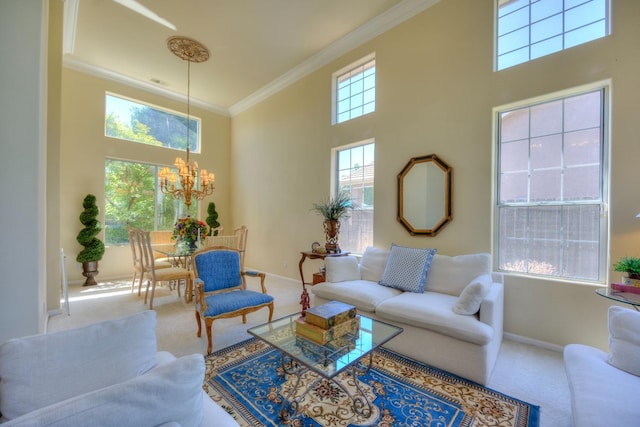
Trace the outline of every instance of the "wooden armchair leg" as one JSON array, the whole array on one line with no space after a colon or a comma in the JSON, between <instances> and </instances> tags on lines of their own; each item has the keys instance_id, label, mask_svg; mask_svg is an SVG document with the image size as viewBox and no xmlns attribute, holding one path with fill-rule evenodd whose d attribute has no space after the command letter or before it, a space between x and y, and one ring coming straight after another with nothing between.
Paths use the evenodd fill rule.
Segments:
<instances>
[{"instance_id":1,"label":"wooden armchair leg","mask_svg":"<svg viewBox=\"0 0 640 427\"><path fill-rule=\"evenodd\" d=\"M274 305L272 301L268 306L269 310L269 317L268 321L271 322L272 320L274 309Z\"/></svg>"},{"instance_id":2,"label":"wooden armchair leg","mask_svg":"<svg viewBox=\"0 0 640 427\"><path fill-rule=\"evenodd\" d=\"M197 337L201 337L201 321L200 314L198 310L195 310L195 315L197 323L197 328L198 326L197 333Z\"/></svg>"},{"instance_id":3,"label":"wooden armchair leg","mask_svg":"<svg viewBox=\"0 0 640 427\"><path fill-rule=\"evenodd\" d=\"M205 321L207 336L208 341L207 354L211 354L212 352L212 327L213 319L206 318Z\"/></svg>"}]
</instances>

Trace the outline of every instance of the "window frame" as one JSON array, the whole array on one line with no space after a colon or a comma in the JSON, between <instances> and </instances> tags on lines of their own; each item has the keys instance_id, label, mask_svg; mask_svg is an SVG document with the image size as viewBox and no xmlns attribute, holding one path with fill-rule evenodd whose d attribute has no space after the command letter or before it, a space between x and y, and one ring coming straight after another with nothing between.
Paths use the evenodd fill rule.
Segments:
<instances>
[{"instance_id":1,"label":"window frame","mask_svg":"<svg viewBox=\"0 0 640 427\"><path fill-rule=\"evenodd\" d=\"M185 147L178 147L170 146L167 141L155 140L161 143L160 145L152 144L147 142L134 139L123 138L107 134L107 119L110 112L107 107L108 99L110 97L119 99L125 102L129 102L143 108L148 108L157 112L166 114L170 116L179 117L188 120L191 124L195 123L196 130L189 135L189 148L191 153L200 153L202 145L201 143L202 131L202 118L190 114L188 115L184 113L161 106L112 92L105 91L104 104L105 108L104 117L104 133L105 137L111 138L123 141L138 143L151 146L156 146L161 148L184 152L186 148L186 137L185 140ZM120 122L121 125L126 126L132 131L130 123L124 123Z\"/></svg>"},{"instance_id":2,"label":"window frame","mask_svg":"<svg viewBox=\"0 0 640 427\"><path fill-rule=\"evenodd\" d=\"M174 223L179 218L189 215L196 218L199 211L199 201L195 200L190 208L186 207L182 200L174 199L169 195L162 193L158 180L158 171L166 165L120 158L109 157L105 157L104 162L105 180L104 187L105 185L104 195L105 199L104 204L105 209L104 216L105 242L106 246L118 246L129 245L128 241L117 241L113 242L108 239L109 232L108 228L114 226L124 226L130 223L109 225L108 220L109 203L106 199L110 196L107 190L108 181L107 167L109 162L119 162L148 167L155 169L151 172L151 176L154 180L154 192L153 201L154 205L153 214L153 227L150 231L167 230L159 227L160 222L160 214L157 209L158 205L166 198L172 201L174 217L170 223ZM173 169L176 166L168 166ZM173 230L172 226L168 230Z\"/></svg>"},{"instance_id":3,"label":"window frame","mask_svg":"<svg viewBox=\"0 0 640 427\"><path fill-rule=\"evenodd\" d=\"M377 68L374 73L374 84L373 88L374 92L373 109L374 110L354 116L350 115L349 119L339 120L339 116L341 113L339 110L339 102L338 98L339 94L339 81L345 74L350 73L360 67L362 67L373 61L374 64L372 68L376 69L376 54L373 52L333 73L332 74L332 99L331 124L334 125L347 122L356 118L364 116L375 112L376 108L377 75ZM367 104L363 103L362 107Z\"/></svg>"},{"instance_id":4,"label":"window frame","mask_svg":"<svg viewBox=\"0 0 640 427\"><path fill-rule=\"evenodd\" d=\"M373 177L373 186L363 186L363 197L365 197L365 190L373 188L373 194L370 194L373 199L373 204L369 205L359 210L364 211L371 211L371 215L372 219L371 228L372 229L370 239L371 245L373 245L374 237L374 224L375 202L375 138L370 138L337 147L331 149L331 165L330 188L331 197L335 197L341 189L340 186L340 181L339 156L341 152L359 147L364 147L368 145L373 145L374 156L373 165L374 170ZM346 249L355 255L360 253L349 248L342 248L344 250ZM367 245L363 245L363 253ZM363 168L367 166L363 164Z\"/></svg>"},{"instance_id":5,"label":"window frame","mask_svg":"<svg viewBox=\"0 0 640 427\"><path fill-rule=\"evenodd\" d=\"M567 13L577 9L587 3L601 0L575 0L575 3L566 8L566 0L563 1L561 11L553 15L553 16L560 16L562 31L532 42L532 27L545 21L552 18L551 16L546 16L536 21L532 22L531 10L531 0L526 0L527 4L519 7L516 11L529 7L528 16L529 18L526 26L519 27L504 34L526 30L527 43L516 49L500 54L500 37L499 33L500 25L500 4L502 0L494 0L494 49L493 62L494 72L505 70L528 62L584 44L609 36L611 33L611 14L612 0L604 0L604 17L598 20L587 23L583 23L568 30L566 29ZM575 31L597 23L603 19L604 21L604 34L600 36L586 40L573 43L567 40L567 36L576 35ZM519 62L511 63L501 67L500 64L500 57L506 54L520 50L525 47L527 48L527 59ZM550 41L557 37L560 37L561 48L539 55L532 52L535 47L546 41ZM511 0L504 0L507 4ZM513 0L514 3L519 0Z\"/></svg>"},{"instance_id":6,"label":"window frame","mask_svg":"<svg viewBox=\"0 0 640 427\"><path fill-rule=\"evenodd\" d=\"M611 103L612 83L609 79L511 103L493 108L492 139L492 169L493 173L492 184L492 236L491 249L493 256L494 270L506 274L539 278L572 283L605 284L609 283L609 270L610 226L609 213L611 176L610 178L611 122ZM599 277L593 280L557 275L549 275L500 269L500 206L516 206L512 203L500 204L500 174L501 170L500 159L500 114L506 112L591 93L602 90L602 160L600 181L601 189L599 231L599 246L598 267ZM539 202L535 203L517 204L517 206L530 207L555 205L568 206L575 206L586 203L561 201L552 203Z\"/></svg>"}]
</instances>

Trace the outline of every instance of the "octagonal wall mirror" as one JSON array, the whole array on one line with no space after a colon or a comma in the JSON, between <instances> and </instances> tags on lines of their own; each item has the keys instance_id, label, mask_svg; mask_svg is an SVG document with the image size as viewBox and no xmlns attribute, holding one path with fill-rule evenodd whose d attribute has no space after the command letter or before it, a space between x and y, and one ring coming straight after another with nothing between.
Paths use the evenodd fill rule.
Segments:
<instances>
[{"instance_id":1,"label":"octagonal wall mirror","mask_svg":"<svg viewBox=\"0 0 640 427\"><path fill-rule=\"evenodd\" d=\"M446 225L452 221L452 168L435 154L411 158L404 168L398 175L398 221L413 235L425 235L434 236L442 230Z\"/></svg>"}]
</instances>

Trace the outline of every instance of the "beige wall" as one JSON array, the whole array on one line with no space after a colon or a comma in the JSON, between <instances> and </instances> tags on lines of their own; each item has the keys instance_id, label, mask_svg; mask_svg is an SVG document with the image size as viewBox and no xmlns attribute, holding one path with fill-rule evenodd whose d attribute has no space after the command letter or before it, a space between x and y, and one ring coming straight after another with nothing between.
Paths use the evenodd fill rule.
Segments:
<instances>
[{"instance_id":1,"label":"beige wall","mask_svg":"<svg viewBox=\"0 0 640 427\"><path fill-rule=\"evenodd\" d=\"M627 254L640 255L640 223L634 217L640 210L640 198L629 184L638 182L636 159L640 158L640 145L634 132L638 114L640 62L640 2L626 0L613 2L612 36L497 73L492 70L493 5L491 1L446 0L351 52L232 119L233 220L250 228L247 266L296 279L299 251L308 249L312 241L323 241L321 219L308 209L329 194L330 152L333 147L375 137L376 147L375 204L375 245L386 247L393 243L419 247L436 247L440 253L451 255L491 250L492 208L492 109L497 106L609 78L613 84L611 122L611 259ZM558 345L581 342L607 348L606 311L611 302L595 295L593 286L506 276L505 332ZM454 167L453 221L436 237L410 236L396 219L396 176L410 157L434 153ZM377 112L337 126L330 126L331 73L372 52L376 52L377 80Z\"/></svg>"},{"instance_id":2,"label":"beige wall","mask_svg":"<svg viewBox=\"0 0 640 427\"><path fill-rule=\"evenodd\" d=\"M155 105L186 113L186 103L149 93L107 80L66 68L63 72L62 138L60 170L61 181L60 204L60 243L67 254L67 269L70 282L84 281L81 265L74 260L82 248L75 239L82 226L79 220L84 197L90 193L96 196L101 211L100 220L104 221L104 158L112 158L166 165L172 165L177 155L185 156L183 152L113 139L104 136L104 108L106 91L122 95ZM224 226L231 226L230 189L230 118L191 106L191 115L202 118L202 152L191 156L203 167L216 173L216 189L213 195L204 199L200 206L200 218L205 219L207 206L210 201L215 201L220 223ZM103 258L99 265L100 274L95 279L100 280L127 277L131 274L131 253L128 245L107 247ZM104 239L104 231L99 236Z\"/></svg>"},{"instance_id":3,"label":"beige wall","mask_svg":"<svg viewBox=\"0 0 640 427\"><path fill-rule=\"evenodd\" d=\"M196 109L193 113L203 118L204 148L199 163L216 171L217 189L213 197L225 229L247 224L249 232L246 266L298 280L299 252L324 239L320 218L310 211L312 204L328 196L331 148L374 137L376 143L375 244L384 248L393 243L418 247L436 247L440 253L451 255L491 250L492 178L492 109L497 106L609 78L613 83L611 121L611 259L640 254L640 222L633 217L640 209L640 201L633 186L639 179L635 159L640 158L635 128L638 112L640 61L640 1L617 0L613 6L612 36L497 73L492 71L493 6L491 1L444 0L421 14L347 54L255 106L231 118ZM75 256L80 248L75 239L82 199L88 192L103 200L104 157L111 157L170 164L176 156L161 149L111 140L103 136L104 90L108 90L180 111L185 108L182 103L64 68L63 77L60 218L60 241L69 254L69 272L71 280L82 280ZM593 286L513 276L506 276L505 332L561 346L572 341L606 347L606 311L610 302L595 295ZM396 176L410 157L434 153L453 166L453 221L436 237L410 236L396 219ZM377 56L377 112L336 126L330 126L331 73L374 51ZM108 248L101 265L101 278L127 277L131 269L128 248ZM307 271L315 270L320 265L308 260ZM299 287L292 284L292 292L300 292Z\"/></svg>"}]
</instances>

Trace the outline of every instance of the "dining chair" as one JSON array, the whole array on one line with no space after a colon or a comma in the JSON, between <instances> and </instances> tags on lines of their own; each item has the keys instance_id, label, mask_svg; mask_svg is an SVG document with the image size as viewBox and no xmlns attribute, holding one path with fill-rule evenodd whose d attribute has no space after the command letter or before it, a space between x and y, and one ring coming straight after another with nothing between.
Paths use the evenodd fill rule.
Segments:
<instances>
[{"instance_id":1,"label":"dining chair","mask_svg":"<svg viewBox=\"0 0 640 427\"><path fill-rule=\"evenodd\" d=\"M274 297L268 294L265 285L265 274L257 272L247 273L240 269L240 252L236 249L232 249L224 247L212 247L199 250L192 255L192 263L196 301L195 314L197 322L197 336L201 337L201 323L203 318L205 323L208 341L207 354L212 353L212 322L217 319L242 316L242 322L246 324L246 315L265 307L269 308L269 323L272 319L274 306ZM246 276L260 277L260 291L247 290L246 281Z\"/></svg>"},{"instance_id":2,"label":"dining chair","mask_svg":"<svg viewBox=\"0 0 640 427\"><path fill-rule=\"evenodd\" d=\"M166 281L169 282L176 281L176 285L178 296L180 296L180 281L185 280L185 301L189 292L191 292L193 275L191 271L185 268L180 267L156 268L153 250L151 243L150 233L142 230L137 230L137 241L141 248L142 258L142 262L144 273L147 283L144 302L146 303L149 298L149 309L153 309L153 300L157 283ZM151 288L151 292L149 296L149 288Z\"/></svg>"},{"instance_id":3,"label":"dining chair","mask_svg":"<svg viewBox=\"0 0 640 427\"><path fill-rule=\"evenodd\" d=\"M131 287L131 291L133 294L135 287L136 279L138 279L138 296L142 295L141 294L142 283L144 279L145 267L144 269L142 248L139 242L139 233L142 229L135 228L128 225L127 227L128 231L129 241L131 249L133 269L133 274ZM165 268L171 268L172 266L170 262L165 260L155 260L154 264L156 269Z\"/></svg>"},{"instance_id":4,"label":"dining chair","mask_svg":"<svg viewBox=\"0 0 640 427\"><path fill-rule=\"evenodd\" d=\"M243 225L243 226L239 227L234 230L234 234L238 237L237 248L240 252L240 256L241 268L244 272L244 263L246 248L246 244L248 231L247 227Z\"/></svg>"}]
</instances>

